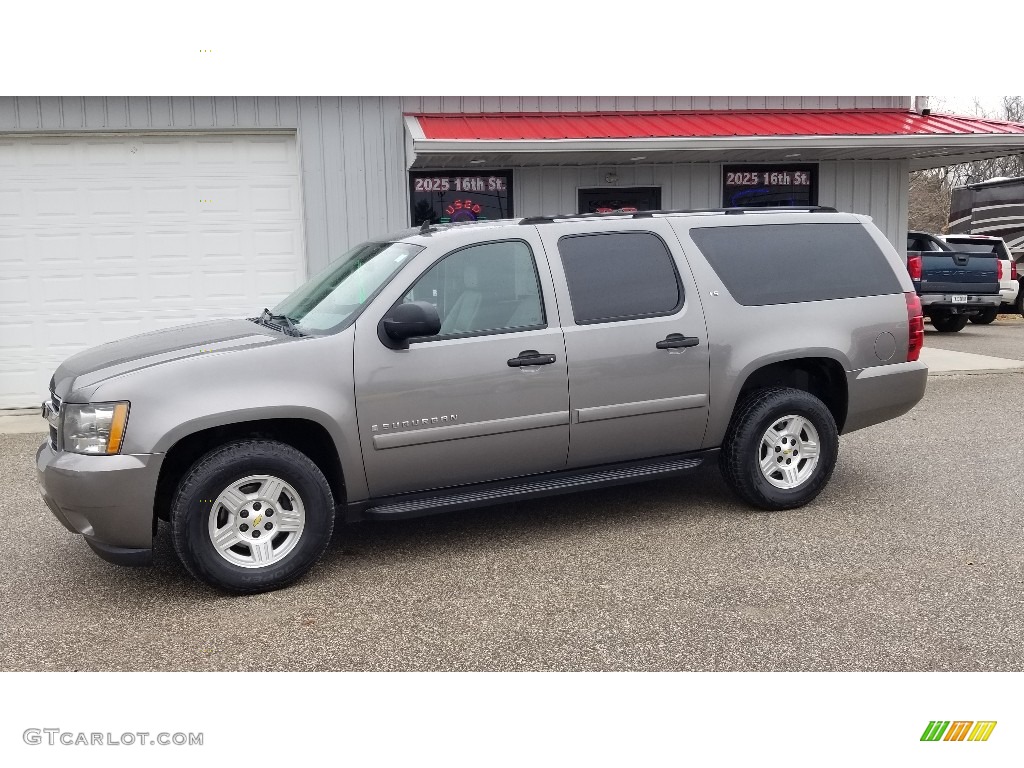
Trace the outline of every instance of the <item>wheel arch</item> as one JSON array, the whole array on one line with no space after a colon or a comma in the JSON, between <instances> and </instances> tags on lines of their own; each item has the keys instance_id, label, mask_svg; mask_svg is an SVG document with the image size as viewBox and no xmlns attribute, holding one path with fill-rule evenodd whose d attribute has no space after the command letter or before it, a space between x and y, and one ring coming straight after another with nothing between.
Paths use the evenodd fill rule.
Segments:
<instances>
[{"instance_id":1,"label":"wheel arch","mask_svg":"<svg viewBox=\"0 0 1024 768\"><path fill-rule=\"evenodd\" d=\"M179 436L166 450L158 478L154 503L154 526L157 519L168 520L175 489L182 478L200 457L218 446L238 440L256 438L274 440L287 444L309 457L319 468L327 480L337 506L343 505L347 497L344 472L335 440L323 425L313 419L294 417L269 417L265 418L231 422L209 426Z\"/></svg>"},{"instance_id":2,"label":"wheel arch","mask_svg":"<svg viewBox=\"0 0 1024 768\"><path fill-rule=\"evenodd\" d=\"M744 375L742 384L736 392L736 396L731 405L730 420L747 396L757 390L776 386L789 387L810 393L823 402L832 414L838 432L842 433L848 412L849 396L846 368L837 359L827 356L803 356L754 364Z\"/></svg>"}]
</instances>

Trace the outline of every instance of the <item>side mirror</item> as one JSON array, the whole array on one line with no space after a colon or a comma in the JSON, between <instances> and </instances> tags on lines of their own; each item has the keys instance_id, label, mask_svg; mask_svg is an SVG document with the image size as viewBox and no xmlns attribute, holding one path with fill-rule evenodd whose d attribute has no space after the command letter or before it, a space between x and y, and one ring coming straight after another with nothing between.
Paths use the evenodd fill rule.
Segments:
<instances>
[{"instance_id":1,"label":"side mirror","mask_svg":"<svg viewBox=\"0 0 1024 768\"><path fill-rule=\"evenodd\" d=\"M441 331L441 321L436 306L424 300L396 305L381 320L380 327L383 333L379 335L384 343L393 348L404 348L408 346L408 339L415 337L426 337L436 335Z\"/></svg>"}]
</instances>

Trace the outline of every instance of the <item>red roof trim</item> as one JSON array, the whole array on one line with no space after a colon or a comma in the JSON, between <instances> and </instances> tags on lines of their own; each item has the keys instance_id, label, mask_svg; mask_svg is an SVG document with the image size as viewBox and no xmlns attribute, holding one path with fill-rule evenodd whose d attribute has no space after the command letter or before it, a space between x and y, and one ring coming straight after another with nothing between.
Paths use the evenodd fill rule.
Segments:
<instances>
[{"instance_id":1,"label":"red roof trim","mask_svg":"<svg viewBox=\"0 0 1024 768\"><path fill-rule=\"evenodd\" d=\"M912 111L863 109L859 110L740 110L633 112L430 113L412 113L407 116L416 118L426 140L529 141L545 140L805 136L887 136L1024 134L1024 124L974 117L938 114L923 115Z\"/></svg>"}]
</instances>

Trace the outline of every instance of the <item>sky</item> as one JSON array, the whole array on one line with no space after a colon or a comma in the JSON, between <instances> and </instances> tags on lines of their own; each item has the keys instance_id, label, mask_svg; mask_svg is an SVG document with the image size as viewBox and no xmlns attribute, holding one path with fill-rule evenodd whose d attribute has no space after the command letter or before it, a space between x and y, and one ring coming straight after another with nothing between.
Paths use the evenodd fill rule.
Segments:
<instances>
[{"instance_id":1,"label":"sky","mask_svg":"<svg viewBox=\"0 0 1024 768\"><path fill-rule=\"evenodd\" d=\"M950 114L976 115L975 99L978 101L983 113L990 117L998 117L1001 110L1003 96L961 96L929 96L929 105L932 111Z\"/></svg>"}]
</instances>

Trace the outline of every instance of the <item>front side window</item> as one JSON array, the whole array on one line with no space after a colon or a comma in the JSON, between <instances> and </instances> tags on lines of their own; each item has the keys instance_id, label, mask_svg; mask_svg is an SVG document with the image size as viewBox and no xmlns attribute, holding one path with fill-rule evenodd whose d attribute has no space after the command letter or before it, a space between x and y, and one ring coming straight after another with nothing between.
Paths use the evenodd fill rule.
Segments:
<instances>
[{"instance_id":1,"label":"front side window","mask_svg":"<svg viewBox=\"0 0 1024 768\"><path fill-rule=\"evenodd\" d=\"M434 304L442 321L441 331L437 338L512 331L544 327L545 318L533 253L525 242L516 240L481 244L461 249L447 256L426 272L403 298L403 302L424 301Z\"/></svg>"},{"instance_id":2,"label":"front side window","mask_svg":"<svg viewBox=\"0 0 1024 768\"><path fill-rule=\"evenodd\" d=\"M662 239L650 232L625 232L567 236L559 239L558 248L566 275L574 319L578 325L672 314L682 303L682 290L672 256Z\"/></svg>"},{"instance_id":3,"label":"front side window","mask_svg":"<svg viewBox=\"0 0 1024 768\"><path fill-rule=\"evenodd\" d=\"M332 331L341 327L353 318L356 314L412 256L421 251L424 247L407 243L369 242L357 246L296 290L275 307L274 314L284 316L302 330L316 332Z\"/></svg>"}]
</instances>

